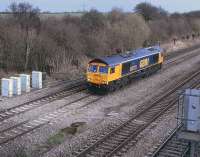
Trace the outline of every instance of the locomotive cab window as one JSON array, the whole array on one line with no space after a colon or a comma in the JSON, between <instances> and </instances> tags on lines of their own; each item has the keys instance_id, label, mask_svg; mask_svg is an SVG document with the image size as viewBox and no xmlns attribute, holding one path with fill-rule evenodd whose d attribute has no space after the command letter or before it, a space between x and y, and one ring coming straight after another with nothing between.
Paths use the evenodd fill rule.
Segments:
<instances>
[{"instance_id":1,"label":"locomotive cab window","mask_svg":"<svg viewBox=\"0 0 200 157\"><path fill-rule=\"evenodd\" d=\"M108 67L104 66L100 66L99 69L99 73L103 73L107 74L108 72Z\"/></svg>"},{"instance_id":2,"label":"locomotive cab window","mask_svg":"<svg viewBox=\"0 0 200 157\"><path fill-rule=\"evenodd\" d=\"M153 62L156 63L158 62L159 58L159 54L157 54L153 56Z\"/></svg>"},{"instance_id":3,"label":"locomotive cab window","mask_svg":"<svg viewBox=\"0 0 200 157\"><path fill-rule=\"evenodd\" d=\"M96 73L98 69L97 65L90 65L88 69L89 73L90 72Z\"/></svg>"},{"instance_id":4,"label":"locomotive cab window","mask_svg":"<svg viewBox=\"0 0 200 157\"><path fill-rule=\"evenodd\" d=\"M110 74L116 73L115 72L115 67L112 67L110 70Z\"/></svg>"}]
</instances>

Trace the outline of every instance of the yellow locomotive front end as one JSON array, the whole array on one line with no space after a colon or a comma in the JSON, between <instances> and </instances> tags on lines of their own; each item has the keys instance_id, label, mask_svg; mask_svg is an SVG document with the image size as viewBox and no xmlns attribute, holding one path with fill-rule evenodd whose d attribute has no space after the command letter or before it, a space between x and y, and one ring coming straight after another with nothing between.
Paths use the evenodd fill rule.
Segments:
<instances>
[{"instance_id":1,"label":"yellow locomotive front end","mask_svg":"<svg viewBox=\"0 0 200 157\"><path fill-rule=\"evenodd\" d=\"M94 90L102 88L105 88L107 86L108 82L108 74L109 68L106 64L100 63L90 63L88 64L87 73L87 78L88 86L90 90Z\"/></svg>"},{"instance_id":2,"label":"yellow locomotive front end","mask_svg":"<svg viewBox=\"0 0 200 157\"><path fill-rule=\"evenodd\" d=\"M102 58L96 58L92 60L88 63L87 74L87 79L88 89L91 91L98 92L96 91L101 91L105 92L112 91L113 87L117 81L118 80L121 78L121 64L115 64L119 62L118 61L115 57L106 57Z\"/></svg>"}]
</instances>

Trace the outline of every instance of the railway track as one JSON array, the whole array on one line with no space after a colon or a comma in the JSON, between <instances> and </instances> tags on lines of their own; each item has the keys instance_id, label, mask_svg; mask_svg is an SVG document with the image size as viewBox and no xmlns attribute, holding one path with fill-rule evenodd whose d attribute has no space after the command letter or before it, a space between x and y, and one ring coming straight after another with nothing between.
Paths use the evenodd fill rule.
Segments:
<instances>
[{"instance_id":1,"label":"railway track","mask_svg":"<svg viewBox=\"0 0 200 157\"><path fill-rule=\"evenodd\" d=\"M74 83L83 81L84 79L85 78L81 77L76 80L56 80L48 82L45 82L44 84L45 88L54 87L62 85L67 83L68 84L74 84Z\"/></svg>"},{"instance_id":2,"label":"railway track","mask_svg":"<svg viewBox=\"0 0 200 157\"><path fill-rule=\"evenodd\" d=\"M190 144L189 146L189 142L177 138L177 132L181 129L182 125L183 124L179 124L166 138L159 143L158 144L155 148L156 150L153 152L148 153L147 157L185 157L189 150ZM195 88L200 88L200 85L199 85Z\"/></svg>"},{"instance_id":3,"label":"railway track","mask_svg":"<svg viewBox=\"0 0 200 157\"><path fill-rule=\"evenodd\" d=\"M99 138L95 139L92 140L92 144L90 145L86 145L78 151L75 152L71 155L78 157L103 157L120 156L125 152L132 146L137 143L137 136L159 117L176 104L178 100L177 97L177 91L178 89L188 87L188 83L192 87L193 87L200 83L200 79L193 79L196 78L200 78L200 71L197 72L190 76L185 78L182 82L178 83L173 89L165 93L162 97L155 100L150 104L148 106L144 106L144 108L140 108L136 115L134 115L127 121L121 125L114 129L112 131L99 136Z\"/></svg>"},{"instance_id":4,"label":"railway track","mask_svg":"<svg viewBox=\"0 0 200 157\"><path fill-rule=\"evenodd\" d=\"M0 131L0 146L1 146L13 140L37 129L45 125L50 123L51 124L53 120L60 117L69 112L69 108L66 108L70 105L74 105L78 103L81 105L78 105L77 109L84 107L93 103L100 100L103 97L95 96L94 96L89 93L71 102L67 103L55 111L51 113L46 114L34 120L29 120L22 122L10 127Z\"/></svg>"},{"instance_id":5,"label":"railway track","mask_svg":"<svg viewBox=\"0 0 200 157\"><path fill-rule=\"evenodd\" d=\"M175 57L179 56L183 54L185 54L189 52L193 51L200 48L200 44L197 44L191 47L186 48L175 51L173 53L169 52L171 53L167 55L166 58L168 60L169 60Z\"/></svg>"},{"instance_id":6,"label":"railway track","mask_svg":"<svg viewBox=\"0 0 200 157\"><path fill-rule=\"evenodd\" d=\"M189 142L187 142L183 140L177 139L176 132L177 134L177 132L181 127L181 125L178 126L178 127L174 129L171 133L163 142L154 153L150 153L146 156L149 157L184 157L187 153L189 150Z\"/></svg>"},{"instance_id":7,"label":"railway track","mask_svg":"<svg viewBox=\"0 0 200 157\"><path fill-rule=\"evenodd\" d=\"M23 113L44 105L51 102L67 97L79 92L86 90L86 86L84 85L78 84L71 87L66 90L62 90L56 93L52 93L34 100L18 105L7 109L2 111L0 111L0 122L1 122L8 119L12 117Z\"/></svg>"},{"instance_id":8,"label":"railway track","mask_svg":"<svg viewBox=\"0 0 200 157\"><path fill-rule=\"evenodd\" d=\"M187 53L183 53L182 55L178 55L178 57L174 59L175 58L169 59L167 59L165 63L164 64L164 65L168 65L173 66L174 64L178 64L185 61L185 59L188 59L193 58L198 52L200 55L200 48L199 51L196 52L196 50L191 51Z\"/></svg>"},{"instance_id":9,"label":"railway track","mask_svg":"<svg viewBox=\"0 0 200 157\"><path fill-rule=\"evenodd\" d=\"M77 102L84 100L90 97L91 96L90 94L77 100L73 102L67 104L63 106L54 112L48 114L35 120L28 120L21 123L19 123L13 126L6 129L0 131L0 146L5 144L32 131L45 125L51 123L52 120L68 112L65 108L67 106L72 105ZM19 105L11 108L9 108L3 111L0 111L0 122L12 117L18 115L36 108L56 100L58 100L76 93L86 89L84 86L80 87L81 83L77 81L77 84L72 86L66 90L66 89L62 90L58 92L51 93L42 97L39 97L39 98ZM128 127L126 127L137 131L138 128L142 128L146 126L149 122L144 120L136 119L136 116L135 118L131 123L133 124ZM78 108L80 108L89 105L101 99L101 97L96 97L98 98L93 99ZM124 135L128 135L128 131L126 134L122 130L122 134L121 131L119 134L122 138L118 138L120 143ZM59 85L60 85L64 84L61 81ZM82 83L85 84L84 80ZM106 136L109 137L110 139L110 136ZM81 156L81 153L80 155L77 156ZM126 128L125 131L126 132Z\"/></svg>"},{"instance_id":10,"label":"railway track","mask_svg":"<svg viewBox=\"0 0 200 157\"><path fill-rule=\"evenodd\" d=\"M83 84L85 84L85 82L82 77L75 82L73 81L71 81L72 84L76 84L67 89L69 90L63 89L60 91L54 92L30 101L4 110L2 111L0 111L0 122L12 117L18 115L36 108L51 102L55 101L71 95L82 90L86 89L86 87L78 87L81 86ZM194 55L189 53L189 54L183 56L173 60L168 60L166 64L169 65L167 64L177 63L177 61L183 61L186 57L190 56L191 57ZM52 86L58 86L66 84L64 83L69 83L69 81L57 81L59 82L55 82ZM195 47L195 48L199 48L200 46L199 47ZM81 89L78 89L79 88Z\"/></svg>"}]
</instances>

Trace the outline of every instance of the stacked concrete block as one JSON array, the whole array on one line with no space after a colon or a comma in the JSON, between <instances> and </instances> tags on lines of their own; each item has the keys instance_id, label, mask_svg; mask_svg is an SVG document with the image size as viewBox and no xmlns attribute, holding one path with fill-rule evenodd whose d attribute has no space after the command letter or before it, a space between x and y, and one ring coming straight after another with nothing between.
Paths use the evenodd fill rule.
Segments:
<instances>
[{"instance_id":1,"label":"stacked concrete block","mask_svg":"<svg viewBox=\"0 0 200 157\"><path fill-rule=\"evenodd\" d=\"M21 95L21 81L20 77L10 77L11 80L12 78L13 84L13 95Z\"/></svg>"},{"instance_id":2,"label":"stacked concrete block","mask_svg":"<svg viewBox=\"0 0 200 157\"><path fill-rule=\"evenodd\" d=\"M32 88L41 89L42 87L42 72L38 71L32 71Z\"/></svg>"},{"instance_id":3,"label":"stacked concrete block","mask_svg":"<svg viewBox=\"0 0 200 157\"><path fill-rule=\"evenodd\" d=\"M20 74L21 86L21 91L26 92L30 92L30 75L24 74Z\"/></svg>"},{"instance_id":4,"label":"stacked concrete block","mask_svg":"<svg viewBox=\"0 0 200 157\"><path fill-rule=\"evenodd\" d=\"M12 79L10 79L2 78L1 83L1 92L2 96L7 97L12 97L13 95L13 83Z\"/></svg>"}]
</instances>

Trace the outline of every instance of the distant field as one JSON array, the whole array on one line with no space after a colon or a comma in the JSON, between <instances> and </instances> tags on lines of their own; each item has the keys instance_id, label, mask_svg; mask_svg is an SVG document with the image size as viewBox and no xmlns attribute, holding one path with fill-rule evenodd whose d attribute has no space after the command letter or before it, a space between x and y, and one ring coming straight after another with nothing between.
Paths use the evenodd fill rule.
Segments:
<instances>
[{"instance_id":1,"label":"distant field","mask_svg":"<svg viewBox=\"0 0 200 157\"><path fill-rule=\"evenodd\" d=\"M41 18L45 18L52 17L61 18L68 15L73 16L80 17L85 13L83 12L65 12L63 13L41 13Z\"/></svg>"},{"instance_id":2,"label":"distant field","mask_svg":"<svg viewBox=\"0 0 200 157\"><path fill-rule=\"evenodd\" d=\"M44 18L52 17L61 18L68 15L73 16L79 17L83 15L85 13L83 12L63 12L59 13L40 13L41 20L42 19L46 19ZM13 14L11 13L0 12L0 16L2 17Z\"/></svg>"}]
</instances>

